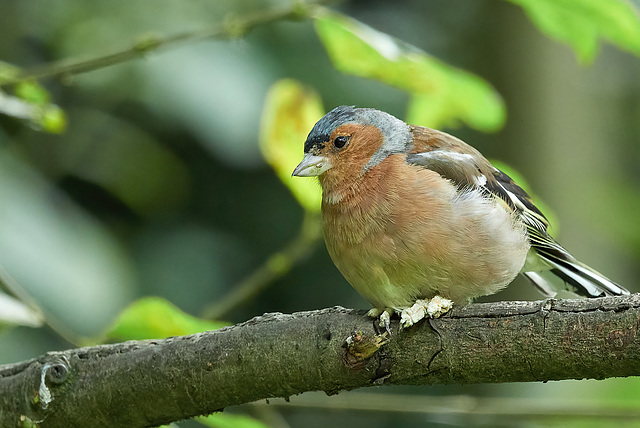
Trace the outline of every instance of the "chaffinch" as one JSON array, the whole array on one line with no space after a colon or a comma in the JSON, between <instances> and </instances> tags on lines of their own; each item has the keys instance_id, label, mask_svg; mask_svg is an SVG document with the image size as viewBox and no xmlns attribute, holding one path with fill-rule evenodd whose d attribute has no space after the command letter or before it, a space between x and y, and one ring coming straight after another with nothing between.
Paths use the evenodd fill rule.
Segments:
<instances>
[{"instance_id":1,"label":"chaffinch","mask_svg":"<svg viewBox=\"0 0 640 428\"><path fill-rule=\"evenodd\" d=\"M375 109L340 106L331 111L315 124L304 145L304 157L292 175L304 177L318 176L323 190L322 205L323 230L327 248L334 263L350 284L374 306L368 315L380 318L380 324L388 328L391 315L395 312L401 315L401 327L407 327L427 316L435 317L449 310L453 303L465 303L476 297L495 293L505 287L521 272L546 296L553 297L560 288L549 280L554 275L563 280L565 289L590 297L629 294L627 290L574 258L547 233L548 221L525 192L506 174L496 168L475 149L454 136L430 128L409 125L389 114Z\"/></svg>"}]
</instances>

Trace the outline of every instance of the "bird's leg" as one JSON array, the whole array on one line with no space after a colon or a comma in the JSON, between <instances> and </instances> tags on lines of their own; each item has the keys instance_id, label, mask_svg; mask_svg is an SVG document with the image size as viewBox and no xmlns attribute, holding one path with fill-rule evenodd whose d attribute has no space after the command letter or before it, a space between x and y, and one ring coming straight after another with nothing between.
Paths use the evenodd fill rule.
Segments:
<instances>
[{"instance_id":1,"label":"bird's leg","mask_svg":"<svg viewBox=\"0 0 640 428\"><path fill-rule=\"evenodd\" d=\"M390 322L391 316L394 312L394 309L390 308L372 308L367 312L366 316L373 318L379 318L379 323L380 327L384 327L387 332L391 335L390 328Z\"/></svg>"},{"instance_id":2,"label":"bird's leg","mask_svg":"<svg viewBox=\"0 0 640 428\"><path fill-rule=\"evenodd\" d=\"M451 309L454 303L450 300L439 296L435 296L431 299L418 299L411 307L403 309L401 312L401 318L400 322L401 328L409 327L427 316L431 318L437 318Z\"/></svg>"}]
</instances>

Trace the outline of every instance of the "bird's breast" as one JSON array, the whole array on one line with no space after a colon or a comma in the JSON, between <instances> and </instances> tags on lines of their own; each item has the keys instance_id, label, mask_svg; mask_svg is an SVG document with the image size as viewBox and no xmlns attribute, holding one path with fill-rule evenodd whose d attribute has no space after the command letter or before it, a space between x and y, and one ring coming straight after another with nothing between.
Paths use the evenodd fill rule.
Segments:
<instances>
[{"instance_id":1,"label":"bird's breast","mask_svg":"<svg viewBox=\"0 0 640 428\"><path fill-rule=\"evenodd\" d=\"M475 297L493 292L509 283L521 269L529 247L524 228L510 213L478 191L461 192L452 183L433 171L397 164L398 160L392 160L369 171L380 175L365 176L360 184L342 192L343 196L337 204L325 199L322 208L325 239L328 251L337 267L356 290L376 306L402 307L417 298L431 297L436 293L460 302Z\"/></svg>"}]
</instances>

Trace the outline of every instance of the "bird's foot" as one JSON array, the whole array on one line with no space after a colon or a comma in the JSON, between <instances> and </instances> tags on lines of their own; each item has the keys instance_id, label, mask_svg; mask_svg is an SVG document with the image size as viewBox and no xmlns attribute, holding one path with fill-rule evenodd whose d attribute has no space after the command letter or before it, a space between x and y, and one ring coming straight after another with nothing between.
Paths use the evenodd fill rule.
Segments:
<instances>
[{"instance_id":1,"label":"bird's foot","mask_svg":"<svg viewBox=\"0 0 640 428\"><path fill-rule=\"evenodd\" d=\"M430 299L427 308L427 314L432 318L437 318L451 310L453 306L453 301L437 295Z\"/></svg>"},{"instance_id":2,"label":"bird's foot","mask_svg":"<svg viewBox=\"0 0 640 428\"><path fill-rule=\"evenodd\" d=\"M451 300L439 296L435 296L431 299L418 299L411 307L403 309L401 312L401 318L400 322L401 328L409 327L428 316L431 318L437 318L447 312L452 308L453 304Z\"/></svg>"},{"instance_id":3,"label":"bird's foot","mask_svg":"<svg viewBox=\"0 0 640 428\"><path fill-rule=\"evenodd\" d=\"M380 327L384 327L387 332L391 335L390 328L390 321L391 317L394 312L393 308L372 308L367 312L366 316L373 318L378 318Z\"/></svg>"}]
</instances>

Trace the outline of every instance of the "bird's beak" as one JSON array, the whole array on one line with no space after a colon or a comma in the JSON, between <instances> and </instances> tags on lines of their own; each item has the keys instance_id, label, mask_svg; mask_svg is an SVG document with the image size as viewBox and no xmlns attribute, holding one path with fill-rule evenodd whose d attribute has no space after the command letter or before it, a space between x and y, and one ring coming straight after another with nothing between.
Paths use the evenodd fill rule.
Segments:
<instances>
[{"instance_id":1,"label":"bird's beak","mask_svg":"<svg viewBox=\"0 0 640 428\"><path fill-rule=\"evenodd\" d=\"M332 167L331 162L326 157L322 156L318 156L307 153L304 157L302 161L295 169L292 174L293 176L306 177L311 177L320 175Z\"/></svg>"}]
</instances>

